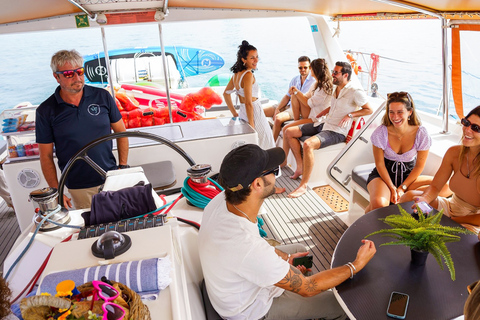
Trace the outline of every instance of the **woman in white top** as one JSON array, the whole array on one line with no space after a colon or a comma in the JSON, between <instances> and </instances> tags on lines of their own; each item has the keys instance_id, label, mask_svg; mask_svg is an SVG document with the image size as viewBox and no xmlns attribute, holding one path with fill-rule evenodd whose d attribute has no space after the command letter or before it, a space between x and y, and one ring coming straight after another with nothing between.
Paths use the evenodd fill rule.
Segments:
<instances>
[{"instance_id":1,"label":"woman in white top","mask_svg":"<svg viewBox=\"0 0 480 320\"><path fill-rule=\"evenodd\" d=\"M290 150L289 139L286 139L287 135L293 137L298 138L302 137L301 125L309 123L313 123L314 127L321 124L321 117L325 116L328 112L332 95L333 87L332 77L325 60L320 58L312 61L310 66L311 70L311 75L316 81L312 86L308 92L304 94L296 88L292 87L289 92L291 95L292 110L302 110L301 113L304 114L309 113L308 118L300 119L289 124L283 128L283 148L287 156ZM303 163L301 158L296 159L297 163ZM299 176L295 174L291 178L295 179Z\"/></svg>"},{"instance_id":2,"label":"woman in white top","mask_svg":"<svg viewBox=\"0 0 480 320\"><path fill-rule=\"evenodd\" d=\"M267 149L275 147L275 143L273 139L273 134L263 111L260 101L258 100L259 94L259 88L252 71L256 69L259 58L258 57L257 49L244 40L240 46L237 55L237 61L230 69L234 74L227 86L223 95L226 103L233 116L241 119L249 123L251 127L255 129L258 133L259 145L262 149ZM232 102L231 95L235 91L240 102L240 106L238 114Z\"/></svg>"}]
</instances>

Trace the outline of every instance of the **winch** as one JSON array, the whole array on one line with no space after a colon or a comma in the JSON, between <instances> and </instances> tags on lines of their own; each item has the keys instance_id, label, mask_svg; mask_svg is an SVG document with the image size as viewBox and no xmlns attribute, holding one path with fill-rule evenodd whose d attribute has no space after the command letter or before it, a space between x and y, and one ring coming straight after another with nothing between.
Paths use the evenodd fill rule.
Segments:
<instances>
[{"instance_id":1,"label":"winch","mask_svg":"<svg viewBox=\"0 0 480 320\"><path fill-rule=\"evenodd\" d=\"M47 187L30 192L29 199L33 202L35 209L35 214L33 220L36 226L40 223L44 217L50 214L54 211L58 211L48 218L50 220L62 224L66 224L70 221L70 217L67 209L59 207L58 202L58 192L56 188ZM49 221L45 221L42 225L39 230L42 231L52 231L61 227Z\"/></svg>"},{"instance_id":2,"label":"winch","mask_svg":"<svg viewBox=\"0 0 480 320\"><path fill-rule=\"evenodd\" d=\"M209 172L210 174L211 169L211 165L207 164L197 164L192 166L187 170L187 172L188 176L196 183L205 184L203 183L208 183L208 178L207 176Z\"/></svg>"}]
</instances>

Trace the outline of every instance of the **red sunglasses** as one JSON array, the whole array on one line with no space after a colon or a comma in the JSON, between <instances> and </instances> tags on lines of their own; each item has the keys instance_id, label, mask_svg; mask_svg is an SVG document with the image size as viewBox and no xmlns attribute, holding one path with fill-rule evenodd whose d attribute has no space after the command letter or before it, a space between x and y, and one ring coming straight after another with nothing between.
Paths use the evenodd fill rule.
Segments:
<instances>
[{"instance_id":1,"label":"red sunglasses","mask_svg":"<svg viewBox=\"0 0 480 320\"><path fill-rule=\"evenodd\" d=\"M473 124L468 120L466 118L462 118L461 120L461 124L466 127L470 127L472 131L477 132L475 133L480 133L480 126L476 124Z\"/></svg>"},{"instance_id":2,"label":"red sunglasses","mask_svg":"<svg viewBox=\"0 0 480 320\"><path fill-rule=\"evenodd\" d=\"M74 70L57 71L54 73L59 74L64 74L62 75L66 78L72 78L76 72L78 76L83 76L84 74L84 67L79 67L81 68L73 69Z\"/></svg>"}]
</instances>

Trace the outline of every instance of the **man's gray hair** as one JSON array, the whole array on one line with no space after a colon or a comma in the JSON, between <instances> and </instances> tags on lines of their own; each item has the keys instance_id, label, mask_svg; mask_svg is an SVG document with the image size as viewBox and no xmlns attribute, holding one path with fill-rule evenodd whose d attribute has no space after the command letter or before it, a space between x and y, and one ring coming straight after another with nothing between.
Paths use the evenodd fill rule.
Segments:
<instances>
[{"instance_id":1,"label":"man's gray hair","mask_svg":"<svg viewBox=\"0 0 480 320\"><path fill-rule=\"evenodd\" d=\"M55 53L52 57L50 66L53 72L54 72L58 71L59 67L63 66L64 64L68 62L73 65L76 66L83 66L83 60L82 56L74 49L70 51L66 50L61 50Z\"/></svg>"}]
</instances>

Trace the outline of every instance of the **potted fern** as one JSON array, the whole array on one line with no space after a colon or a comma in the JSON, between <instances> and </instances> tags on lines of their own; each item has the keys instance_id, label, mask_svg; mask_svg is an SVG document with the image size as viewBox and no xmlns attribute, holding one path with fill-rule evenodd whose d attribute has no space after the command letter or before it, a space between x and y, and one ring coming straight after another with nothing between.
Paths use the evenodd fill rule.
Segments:
<instances>
[{"instance_id":1,"label":"potted fern","mask_svg":"<svg viewBox=\"0 0 480 320\"><path fill-rule=\"evenodd\" d=\"M429 252L433 255L443 271L442 257L449 270L452 280L455 280L455 273L454 264L449 251L445 244L448 242L455 242L460 240L459 234L473 234L475 233L461 227L451 227L439 225L443 212L443 210L434 215L429 216L425 216L419 207L417 207L419 214L418 220L416 219L399 205L400 215L392 214L381 220L393 228L389 229L384 229L376 231L366 236L365 238L369 237L373 235L380 234L394 238L396 240L380 245L404 245L409 247L412 251L412 263L423 265ZM415 261L418 252L424 252L425 257L423 261Z\"/></svg>"}]
</instances>

